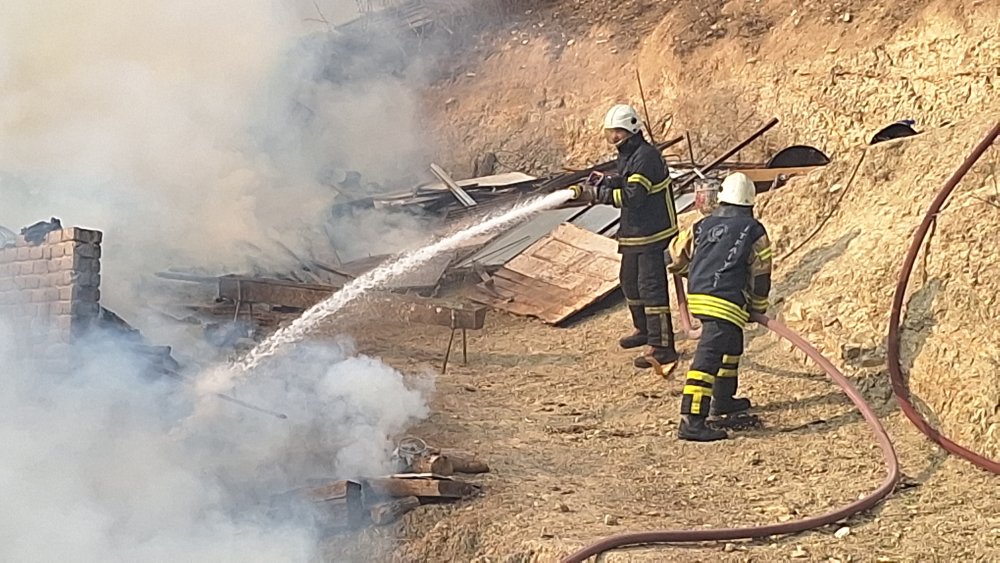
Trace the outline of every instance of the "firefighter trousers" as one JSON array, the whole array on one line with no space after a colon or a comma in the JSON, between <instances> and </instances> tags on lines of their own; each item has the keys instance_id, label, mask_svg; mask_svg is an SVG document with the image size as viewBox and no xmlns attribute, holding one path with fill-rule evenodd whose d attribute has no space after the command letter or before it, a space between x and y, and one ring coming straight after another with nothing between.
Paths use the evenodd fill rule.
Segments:
<instances>
[{"instance_id":1,"label":"firefighter trousers","mask_svg":"<svg viewBox=\"0 0 1000 563\"><path fill-rule=\"evenodd\" d=\"M724 378L735 383L738 372L738 366L743 350L743 332L742 328L730 322L718 319L705 318L699 317L702 323L702 333L682 391L681 415L709 416L713 390L716 380Z\"/></svg>"},{"instance_id":2,"label":"firefighter trousers","mask_svg":"<svg viewBox=\"0 0 1000 563\"><path fill-rule=\"evenodd\" d=\"M674 351L674 339L667 285L667 275L663 250L658 249L644 252L622 253L620 273L620 281L635 329L646 335L648 345Z\"/></svg>"}]
</instances>

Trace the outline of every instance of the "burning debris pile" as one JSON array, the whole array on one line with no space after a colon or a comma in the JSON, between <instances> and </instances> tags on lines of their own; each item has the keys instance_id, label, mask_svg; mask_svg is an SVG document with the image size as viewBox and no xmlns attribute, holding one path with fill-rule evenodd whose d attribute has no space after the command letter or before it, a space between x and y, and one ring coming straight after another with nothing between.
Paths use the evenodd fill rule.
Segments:
<instances>
[{"instance_id":1,"label":"burning debris pile","mask_svg":"<svg viewBox=\"0 0 1000 563\"><path fill-rule=\"evenodd\" d=\"M247 348L328 296L389 261L392 255L410 248L415 239L411 236L393 252L341 261L344 249L338 247L342 225L404 217L412 224L419 224L421 233L449 234L516 204L584 181L591 173L611 170L616 162L608 161L584 170L538 178L515 172L454 181L444 169L432 164L429 169L439 182L421 184L412 189L366 196L359 173L349 173L341 184L325 225L330 238L329 262L302 257L287 249L299 268L288 272L207 274L176 269L157 273L161 279L198 284L206 290L214 289L214 303L190 303L165 312L173 318L201 325L209 342L223 348ZM378 289L408 294L410 305L454 311L462 308L435 298L459 288L465 299L518 314L533 315L553 324L562 322L616 290L617 255L609 238L617 232L619 210L607 204L585 207L564 206L539 212L535 217L497 233L485 234L383 281ZM728 163L729 159L777 124L776 118L707 164L667 154L679 212L693 209L698 185L718 182L724 173L742 171L763 191L780 186L790 177L809 173L829 163L829 157L813 147L795 146L779 152L766 163ZM570 272L592 271L594 279L581 279L569 284ZM682 136L656 145L666 151L686 139ZM567 251L554 263L544 257L557 247ZM592 267L580 269L581 261L596 261ZM479 328L452 323L452 329ZM581 284L588 287L579 301ZM607 247L603 253L594 254L594 249Z\"/></svg>"},{"instance_id":2,"label":"burning debris pile","mask_svg":"<svg viewBox=\"0 0 1000 563\"><path fill-rule=\"evenodd\" d=\"M388 525L423 504L458 500L473 497L482 491L479 485L455 478L454 474L477 474L490 472L488 464L473 453L460 450L432 448L417 438L406 438L399 443L393 456L401 473L386 476L353 480L337 480L318 482L276 496L272 503L276 511L286 511L308 506L314 515L317 528L332 533L353 530L367 524Z\"/></svg>"}]
</instances>

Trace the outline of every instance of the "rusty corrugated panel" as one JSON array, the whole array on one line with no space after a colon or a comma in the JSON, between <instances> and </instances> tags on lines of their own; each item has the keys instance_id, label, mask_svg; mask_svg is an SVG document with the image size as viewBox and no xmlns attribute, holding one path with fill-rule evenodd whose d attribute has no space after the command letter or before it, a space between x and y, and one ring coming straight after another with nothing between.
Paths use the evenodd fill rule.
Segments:
<instances>
[{"instance_id":1,"label":"rusty corrugated panel","mask_svg":"<svg viewBox=\"0 0 1000 563\"><path fill-rule=\"evenodd\" d=\"M620 259L615 241L571 224L564 223L511 260L488 281L476 286L469 291L470 299L516 314L536 317L550 324L558 324L606 296L617 288Z\"/></svg>"}]
</instances>

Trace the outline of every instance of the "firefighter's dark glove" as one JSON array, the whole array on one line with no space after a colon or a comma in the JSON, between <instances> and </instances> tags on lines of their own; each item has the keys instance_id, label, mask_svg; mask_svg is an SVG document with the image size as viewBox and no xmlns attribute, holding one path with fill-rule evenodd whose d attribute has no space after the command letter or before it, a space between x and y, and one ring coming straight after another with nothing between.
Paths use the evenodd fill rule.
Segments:
<instances>
[{"instance_id":1,"label":"firefighter's dark glove","mask_svg":"<svg viewBox=\"0 0 1000 563\"><path fill-rule=\"evenodd\" d=\"M626 184L624 176L616 174L606 174L601 180L599 186L600 189L608 189L606 190L620 189L624 188Z\"/></svg>"}]
</instances>

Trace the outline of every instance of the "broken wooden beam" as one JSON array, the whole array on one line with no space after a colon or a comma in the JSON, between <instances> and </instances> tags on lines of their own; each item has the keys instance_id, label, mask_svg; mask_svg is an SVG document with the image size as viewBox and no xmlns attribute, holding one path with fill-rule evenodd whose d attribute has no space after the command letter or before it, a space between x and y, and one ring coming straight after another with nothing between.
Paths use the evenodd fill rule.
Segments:
<instances>
[{"instance_id":1,"label":"broken wooden beam","mask_svg":"<svg viewBox=\"0 0 1000 563\"><path fill-rule=\"evenodd\" d=\"M732 173L739 172L745 174L753 183L762 183L771 184L774 180L780 176L790 177L807 174L817 169L823 168L823 164L814 166L808 166L775 168L739 169L732 170Z\"/></svg>"},{"instance_id":2,"label":"broken wooden beam","mask_svg":"<svg viewBox=\"0 0 1000 563\"><path fill-rule=\"evenodd\" d=\"M268 278L258 278L239 276L223 276L218 278L218 289L219 297L235 303L247 304L252 303L260 303L302 309L306 309L325 299L340 288L335 286L299 283Z\"/></svg>"},{"instance_id":3,"label":"broken wooden beam","mask_svg":"<svg viewBox=\"0 0 1000 563\"><path fill-rule=\"evenodd\" d=\"M363 504L363 488L361 482L348 480L333 480L317 485L303 487L275 496L272 502L273 517L284 519L289 519L304 516L314 519L317 527L321 529L354 529L363 524L370 517Z\"/></svg>"},{"instance_id":4,"label":"broken wooden beam","mask_svg":"<svg viewBox=\"0 0 1000 563\"><path fill-rule=\"evenodd\" d=\"M749 136L700 169L683 181L673 190L675 195L680 193L691 184L699 177L712 170L737 153L779 123L778 117L772 119L755 131Z\"/></svg>"},{"instance_id":5,"label":"broken wooden beam","mask_svg":"<svg viewBox=\"0 0 1000 563\"><path fill-rule=\"evenodd\" d=\"M538 190L546 192L566 188L585 179L593 172L606 172L613 169L617 165L617 160L610 160L579 171L559 175L545 181L540 184ZM680 136L673 139L653 145L661 152L667 148L676 144L684 140L684 136Z\"/></svg>"},{"instance_id":6,"label":"broken wooden beam","mask_svg":"<svg viewBox=\"0 0 1000 563\"><path fill-rule=\"evenodd\" d=\"M438 165L433 163L429 166L432 172L441 182L445 184L459 202L465 207L474 207L478 203L460 186Z\"/></svg>"},{"instance_id":7,"label":"broken wooden beam","mask_svg":"<svg viewBox=\"0 0 1000 563\"><path fill-rule=\"evenodd\" d=\"M371 493L377 496L397 498L411 497L426 498L445 498L458 499L476 495L479 491L479 487L474 484L456 480L447 477L430 474L405 474L388 477L364 479L363 483Z\"/></svg>"},{"instance_id":8,"label":"broken wooden beam","mask_svg":"<svg viewBox=\"0 0 1000 563\"><path fill-rule=\"evenodd\" d=\"M374 504L369 508L370 518L373 523L377 525L385 525L394 522L408 512L420 506L419 498L410 496Z\"/></svg>"}]
</instances>

